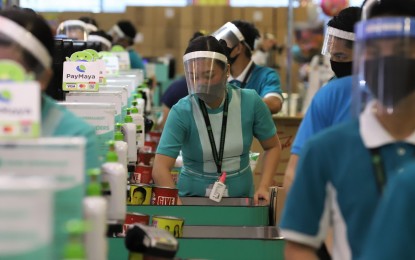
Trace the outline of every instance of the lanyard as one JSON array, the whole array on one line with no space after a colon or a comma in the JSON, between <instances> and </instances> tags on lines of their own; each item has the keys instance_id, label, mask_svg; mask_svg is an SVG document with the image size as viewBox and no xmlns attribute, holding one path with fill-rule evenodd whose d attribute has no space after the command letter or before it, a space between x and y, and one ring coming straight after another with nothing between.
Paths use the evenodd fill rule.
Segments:
<instances>
[{"instance_id":1,"label":"lanyard","mask_svg":"<svg viewBox=\"0 0 415 260\"><path fill-rule=\"evenodd\" d=\"M378 148L372 148L374 149L370 149L370 150L372 157L372 163L374 168L374 172L377 186L380 194L382 194L387 180L382 159L382 157L380 154L380 149Z\"/></svg>"},{"instance_id":2,"label":"lanyard","mask_svg":"<svg viewBox=\"0 0 415 260\"><path fill-rule=\"evenodd\" d=\"M228 110L229 102L227 93L225 92L226 97L225 97L223 113L221 132L220 140L219 155L218 153L215 142L213 134L212 128L205 103L200 99L199 98L199 102L203 116L206 126L208 133L210 143L214 160L217 168L217 172L220 176L221 173L223 157L226 131L228 112Z\"/></svg>"},{"instance_id":3,"label":"lanyard","mask_svg":"<svg viewBox=\"0 0 415 260\"><path fill-rule=\"evenodd\" d=\"M252 72L255 66L255 64L253 61L243 80L241 84L240 88L244 88L250 75Z\"/></svg>"}]
</instances>

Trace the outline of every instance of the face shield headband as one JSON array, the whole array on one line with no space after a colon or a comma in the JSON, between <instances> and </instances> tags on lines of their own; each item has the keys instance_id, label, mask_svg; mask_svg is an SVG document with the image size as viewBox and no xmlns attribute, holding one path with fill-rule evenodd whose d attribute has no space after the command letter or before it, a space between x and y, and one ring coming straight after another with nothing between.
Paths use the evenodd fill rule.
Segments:
<instances>
[{"instance_id":1,"label":"face shield headband","mask_svg":"<svg viewBox=\"0 0 415 260\"><path fill-rule=\"evenodd\" d=\"M108 34L115 36L116 39L121 38L126 36L119 26L118 25L114 25L108 32Z\"/></svg>"},{"instance_id":2,"label":"face shield headband","mask_svg":"<svg viewBox=\"0 0 415 260\"><path fill-rule=\"evenodd\" d=\"M207 103L212 102L223 97L226 89L227 72L227 59L225 55L216 52L206 51L196 51L184 55L183 58L185 74L189 95L195 95Z\"/></svg>"},{"instance_id":3,"label":"face shield headband","mask_svg":"<svg viewBox=\"0 0 415 260\"><path fill-rule=\"evenodd\" d=\"M244 37L237 27L232 23L228 22L212 34L217 40L225 40L227 44L227 47L232 51L234 47L236 47L237 44L241 42L252 52L252 51L251 47L247 44Z\"/></svg>"},{"instance_id":4,"label":"face shield headband","mask_svg":"<svg viewBox=\"0 0 415 260\"><path fill-rule=\"evenodd\" d=\"M372 97L379 101L388 113L393 113L395 107L409 96L414 94L415 86L415 81L413 76L415 75L415 19L407 17L387 17L383 18L377 18L359 22L355 27L356 35L356 41L354 61L354 71L357 76L354 85L354 89L361 93L366 93L366 95L360 95L357 105L363 107ZM354 109L354 111L361 111L361 109ZM367 91L363 91L363 85L365 90Z\"/></svg>"},{"instance_id":5,"label":"face shield headband","mask_svg":"<svg viewBox=\"0 0 415 260\"><path fill-rule=\"evenodd\" d=\"M78 20L68 20L63 22L58 26L57 31L57 35L65 35L70 38L74 38L78 40L82 40L85 41L87 40L88 32L87 24L85 22Z\"/></svg>"},{"instance_id":6,"label":"face shield headband","mask_svg":"<svg viewBox=\"0 0 415 260\"><path fill-rule=\"evenodd\" d=\"M97 35L89 35L88 37L88 41L91 42L99 42L106 46L108 48L106 49L111 49L112 45L110 41L107 39L101 36Z\"/></svg>"},{"instance_id":7,"label":"face shield headband","mask_svg":"<svg viewBox=\"0 0 415 260\"><path fill-rule=\"evenodd\" d=\"M44 46L35 36L18 24L11 20L4 17L0 16L0 33L6 36L11 40L15 42L35 58L41 64L44 69L51 67L52 59L47 50Z\"/></svg>"},{"instance_id":8,"label":"face shield headband","mask_svg":"<svg viewBox=\"0 0 415 260\"><path fill-rule=\"evenodd\" d=\"M356 41L355 40L355 35L354 33L341 30L332 27L328 27L326 31L326 33L321 54L324 55L330 55L333 48L333 40L337 38L352 42Z\"/></svg>"}]
</instances>

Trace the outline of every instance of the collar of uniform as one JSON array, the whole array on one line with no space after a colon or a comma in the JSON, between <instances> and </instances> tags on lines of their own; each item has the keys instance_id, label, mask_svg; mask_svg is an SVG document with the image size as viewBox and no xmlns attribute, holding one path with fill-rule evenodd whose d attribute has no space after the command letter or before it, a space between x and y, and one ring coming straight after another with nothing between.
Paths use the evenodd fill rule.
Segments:
<instances>
[{"instance_id":1,"label":"collar of uniform","mask_svg":"<svg viewBox=\"0 0 415 260\"><path fill-rule=\"evenodd\" d=\"M250 67L253 62L252 59L247 65L240 75L235 78L231 75L229 76L228 81L229 82L233 80L236 80L240 82L243 82L247 73L248 73Z\"/></svg>"},{"instance_id":2,"label":"collar of uniform","mask_svg":"<svg viewBox=\"0 0 415 260\"><path fill-rule=\"evenodd\" d=\"M365 110L361 114L359 119L360 125L359 129L361 137L362 137L364 145L368 148L374 148L383 146L388 144L397 142L397 140L392 137L381 124L376 117L374 113L374 106L375 102L373 101L366 106ZM405 139L405 142L415 145L415 132Z\"/></svg>"}]
</instances>

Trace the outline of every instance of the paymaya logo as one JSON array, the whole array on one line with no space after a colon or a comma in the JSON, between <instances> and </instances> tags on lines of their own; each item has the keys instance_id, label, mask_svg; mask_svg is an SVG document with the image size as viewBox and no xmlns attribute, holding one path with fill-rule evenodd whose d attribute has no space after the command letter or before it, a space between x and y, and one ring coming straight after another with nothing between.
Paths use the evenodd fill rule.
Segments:
<instances>
[{"instance_id":1,"label":"paymaya logo","mask_svg":"<svg viewBox=\"0 0 415 260\"><path fill-rule=\"evenodd\" d=\"M7 90L2 90L4 91L0 91L0 102L9 103L11 101L12 97L11 92Z\"/></svg>"},{"instance_id":2,"label":"paymaya logo","mask_svg":"<svg viewBox=\"0 0 415 260\"><path fill-rule=\"evenodd\" d=\"M76 67L76 70L82 73L84 73L86 70L86 66L84 65L80 65Z\"/></svg>"}]
</instances>

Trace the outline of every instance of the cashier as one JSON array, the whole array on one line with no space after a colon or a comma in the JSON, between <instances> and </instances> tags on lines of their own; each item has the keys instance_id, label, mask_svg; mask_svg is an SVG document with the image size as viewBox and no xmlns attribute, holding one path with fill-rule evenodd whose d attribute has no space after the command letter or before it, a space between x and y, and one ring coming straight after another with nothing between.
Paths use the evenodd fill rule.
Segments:
<instances>
[{"instance_id":1,"label":"cashier","mask_svg":"<svg viewBox=\"0 0 415 260\"><path fill-rule=\"evenodd\" d=\"M225 195L232 197L253 197L256 204L261 199L269 200L268 189L272 182L272 177L276 170L281 151L280 142L269 110L260 97L254 90L237 88L227 83L229 68L225 40L220 42L212 36L201 36L190 42L183 57L185 72L189 95L172 107L166 122L157 151L153 168L153 179L158 186L176 187L170 173L181 150L184 163L178 180L179 196L209 196L212 186L223 171L227 173L226 183L227 189ZM254 188L253 177L249 162L249 152L254 136L259 140L264 150L264 165L260 182L256 190Z\"/></svg>"},{"instance_id":2,"label":"cashier","mask_svg":"<svg viewBox=\"0 0 415 260\"><path fill-rule=\"evenodd\" d=\"M12 60L18 63L25 68L28 75L32 75L36 81L40 84L42 92L45 91L53 75L52 68L52 58L54 45L54 41L51 30L46 21L40 16L33 12L17 9L12 9L8 10L0 11L0 60ZM58 104L44 93L42 93L41 122L42 137L84 137L86 140L86 150L85 154L86 160L86 169L95 168L99 167L98 156L98 144L94 128Z\"/></svg>"}]
</instances>

